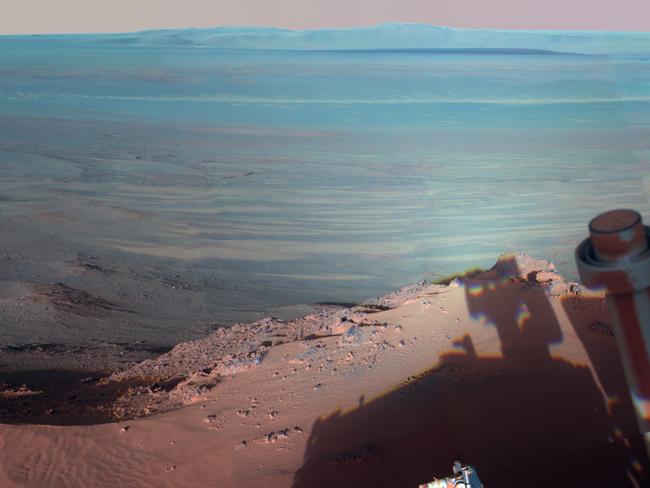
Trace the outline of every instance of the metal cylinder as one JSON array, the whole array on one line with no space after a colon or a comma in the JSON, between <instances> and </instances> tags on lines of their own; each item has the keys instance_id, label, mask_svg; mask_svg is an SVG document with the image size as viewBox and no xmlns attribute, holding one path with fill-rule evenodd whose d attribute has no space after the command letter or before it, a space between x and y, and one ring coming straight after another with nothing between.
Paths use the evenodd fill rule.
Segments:
<instances>
[{"instance_id":1,"label":"metal cylinder","mask_svg":"<svg viewBox=\"0 0 650 488\"><path fill-rule=\"evenodd\" d=\"M608 308L613 319L616 338L641 432L646 443L646 454L650 453L650 252L650 227L644 226L640 214L634 210L620 209L600 214L589 223L590 236L577 247L575 256L580 278L586 287L604 289Z\"/></svg>"}]
</instances>

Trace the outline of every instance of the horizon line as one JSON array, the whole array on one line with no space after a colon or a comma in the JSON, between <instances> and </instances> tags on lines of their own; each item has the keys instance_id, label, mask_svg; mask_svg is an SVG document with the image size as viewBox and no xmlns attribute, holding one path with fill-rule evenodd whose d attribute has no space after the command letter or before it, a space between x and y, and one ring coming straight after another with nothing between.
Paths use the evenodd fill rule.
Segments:
<instances>
[{"instance_id":1,"label":"horizon line","mask_svg":"<svg viewBox=\"0 0 650 488\"><path fill-rule=\"evenodd\" d=\"M136 34L156 32L187 31L191 30L198 31L206 31L220 29L268 29L283 32L349 31L370 29L382 26L422 26L441 29L472 31L519 32L538 33L552 33L567 32L585 34L643 34L650 35L649 31L624 30L563 29L517 28L471 27L458 27L447 25L432 24L420 22L387 21L373 24L344 27L333 27L305 28L301 29L281 27L270 25L216 25L209 27L197 27L193 26L152 28L124 31L105 31L43 32L4 34L0 32L0 37L22 37L55 36L96 35L113 35Z\"/></svg>"}]
</instances>

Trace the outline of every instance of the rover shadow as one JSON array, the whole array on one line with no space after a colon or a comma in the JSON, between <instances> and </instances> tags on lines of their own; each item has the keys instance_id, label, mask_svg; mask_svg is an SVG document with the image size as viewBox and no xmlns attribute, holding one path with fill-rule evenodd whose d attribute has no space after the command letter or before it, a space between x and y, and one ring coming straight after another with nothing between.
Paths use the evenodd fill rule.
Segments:
<instances>
[{"instance_id":1,"label":"rover shadow","mask_svg":"<svg viewBox=\"0 0 650 488\"><path fill-rule=\"evenodd\" d=\"M645 448L642 437L638 433L638 426L622 362L618 352L612 320L603 297L599 296L577 296L573 295L562 298L562 305L588 355L601 388L605 395L608 408L614 427L614 437L626 439L630 443L632 452L643 453Z\"/></svg>"},{"instance_id":2,"label":"rover shadow","mask_svg":"<svg viewBox=\"0 0 650 488\"><path fill-rule=\"evenodd\" d=\"M294 488L371 486L378 487L413 486L451 474L452 461L459 459L476 467L482 482L488 487L607 486L628 487L646 483L642 479L644 467L636 460L643 456L619 431L619 421L610 415L602 393L587 366L578 366L550 354L550 345L563 341L562 332L549 302L540 287L521 277L514 260L501 268L499 275L490 280L464 279L464 286L468 308L473 317L496 329L502 352L491 357L477 356L471 337L465 336L457 342L460 349L443 353L432 369L378 399L364 403L349 413L336 412L315 422L304 456L304 464L294 477ZM621 411L622 421L629 425L631 411Z\"/></svg>"}]
</instances>

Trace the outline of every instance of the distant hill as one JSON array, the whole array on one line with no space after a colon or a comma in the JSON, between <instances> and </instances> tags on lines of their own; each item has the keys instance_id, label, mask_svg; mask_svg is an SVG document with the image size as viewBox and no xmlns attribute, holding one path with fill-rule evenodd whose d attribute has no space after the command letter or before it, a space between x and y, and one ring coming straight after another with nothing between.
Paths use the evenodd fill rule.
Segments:
<instances>
[{"instance_id":1,"label":"distant hill","mask_svg":"<svg viewBox=\"0 0 650 488\"><path fill-rule=\"evenodd\" d=\"M585 54L650 54L650 33L569 31L542 31L478 29L461 29L419 24L387 23L373 26L344 29L296 30L254 27L220 27L205 29L155 30L123 34L84 34L62 35L11 36L11 39L47 39L53 41L93 43L113 45L134 46L206 47L240 49L344 50L447 49L486 49L492 51L522 49L543 52L563 52Z\"/></svg>"}]
</instances>

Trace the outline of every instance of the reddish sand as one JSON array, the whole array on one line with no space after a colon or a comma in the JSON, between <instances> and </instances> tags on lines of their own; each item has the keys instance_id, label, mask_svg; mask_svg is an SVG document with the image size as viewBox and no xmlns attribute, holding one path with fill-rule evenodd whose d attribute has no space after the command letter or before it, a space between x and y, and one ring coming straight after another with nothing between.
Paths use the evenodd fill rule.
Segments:
<instances>
[{"instance_id":1,"label":"reddish sand","mask_svg":"<svg viewBox=\"0 0 650 488\"><path fill-rule=\"evenodd\" d=\"M485 487L600 486L642 486L645 461L603 297L563 280L549 263L507 254L489 271L445 285L416 285L356 308L330 310L288 323L272 319L219 332L203 340L181 345L169 353L105 380L105 384L150 378L171 382L168 388L133 388L105 409L116 418L140 418L86 426L0 425L0 487L157 487L407 487L449 475L455 458L475 466Z\"/></svg>"}]
</instances>

